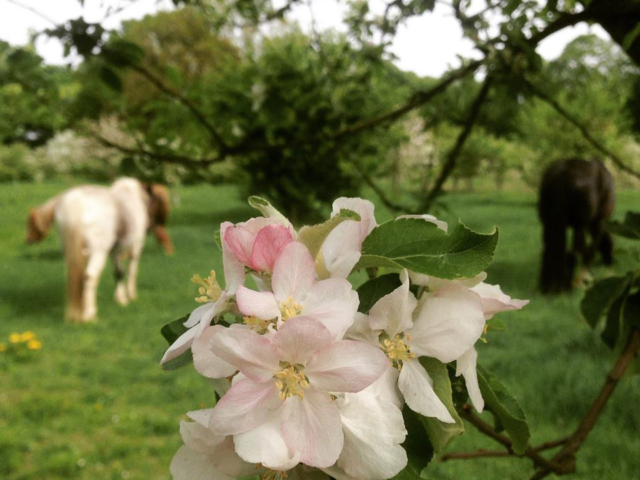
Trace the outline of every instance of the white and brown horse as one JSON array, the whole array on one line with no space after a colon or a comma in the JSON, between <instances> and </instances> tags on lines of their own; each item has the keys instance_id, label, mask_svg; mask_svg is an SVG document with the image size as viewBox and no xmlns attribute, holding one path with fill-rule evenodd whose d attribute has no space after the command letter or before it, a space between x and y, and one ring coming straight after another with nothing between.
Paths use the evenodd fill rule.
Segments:
<instances>
[{"instance_id":1,"label":"white and brown horse","mask_svg":"<svg viewBox=\"0 0 640 480\"><path fill-rule=\"evenodd\" d=\"M157 184L146 185L133 178L120 178L109 187L91 186L81 186L70 189L49 200L42 205L30 211L27 226L27 244L44 240L55 220L61 235L67 267L67 302L66 319L73 321L86 321L95 319L97 314L96 293L100 277L110 253L114 261L116 280L115 300L123 306L137 297L136 282L139 261L147 232L152 231L167 253L173 253L172 244L165 227L169 211L169 196L165 187ZM128 261L128 271L125 276L124 263Z\"/></svg>"}]
</instances>

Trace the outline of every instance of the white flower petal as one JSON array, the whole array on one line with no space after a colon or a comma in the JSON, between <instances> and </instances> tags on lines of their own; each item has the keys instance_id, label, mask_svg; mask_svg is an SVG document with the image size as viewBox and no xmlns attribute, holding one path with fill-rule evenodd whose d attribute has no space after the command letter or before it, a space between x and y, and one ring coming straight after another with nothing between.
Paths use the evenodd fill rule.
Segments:
<instances>
[{"instance_id":1,"label":"white flower petal","mask_svg":"<svg viewBox=\"0 0 640 480\"><path fill-rule=\"evenodd\" d=\"M315 318L326 326L332 334L334 339L341 339L352 324L359 304L358 294L352 288L351 284L346 280L339 278L333 278L318 282L310 289L304 301L302 315Z\"/></svg>"},{"instance_id":2,"label":"white flower petal","mask_svg":"<svg viewBox=\"0 0 640 480\"><path fill-rule=\"evenodd\" d=\"M369 316L357 311L354 317L354 322L347 332L345 337L352 340L362 341L373 345L378 346L379 342L380 331L373 331L370 326Z\"/></svg>"},{"instance_id":3,"label":"white flower petal","mask_svg":"<svg viewBox=\"0 0 640 480\"><path fill-rule=\"evenodd\" d=\"M257 383L248 378L235 383L232 387L219 401L211 413L209 427L215 435L231 435L246 432L257 427L269 419L273 411L282 406L282 402L279 398L278 391L273 382Z\"/></svg>"},{"instance_id":4,"label":"white flower petal","mask_svg":"<svg viewBox=\"0 0 640 480\"><path fill-rule=\"evenodd\" d=\"M468 393L472 403L478 412L482 412L484 407L484 401L479 387L477 373L477 352L475 348L472 348L456 360L456 376L463 375Z\"/></svg>"},{"instance_id":5,"label":"white flower petal","mask_svg":"<svg viewBox=\"0 0 640 480\"><path fill-rule=\"evenodd\" d=\"M198 337L194 339L192 346L193 360L195 369L203 376L214 379L219 379L229 377L237 371L237 368L218 357L212 352L210 344L211 338L217 333L226 329L221 325L214 325L206 328Z\"/></svg>"},{"instance_id":6,"label":"white flower petal","mask_svg":"<svg viewBox=\"0 0 640 480\"><path fill-rule=\"evenodd\" d=\"M354 394L345 394L344 398L337 398L336 403L340 412L345 437L343 450L336 464L351 476L365 480L379 480L391 478L400 472L407 465L407 454L400 444L404 441L407 434L401 410L394 405L388 403L371 393L362 392Z\"/></svg>"},{"instance_id":7,"label":"white flower petal","mask_svg":"<svg viewBox=\"0 0 640 480\"><path fill-rule=\"evenodd\" d=\"M291 297L300 304L315 282L315 266L314 261L306 246L299 242L291 242L283 249L275 263L274 270L272 277L272 286L276 299L280 302L284 301Z\"/></svg>"},{"instance_id":8,"label":"white flower petal","mask_svg":"<svg viewBox=\"0 0 640 480\"><path fill-rule=\"evenodd\" d=\"M280 309L277 301L272 292L257 292L240 285L236 294L238 308L243 315L250 316L254 316L260 319L267 320L280 317Z\"/></svg>"},{"instance_id":9,"label":"white flower petal","mask_svg":"<svg viewBox=\"0 0 640 480\"><path fill-rule=\"evenodd\" d=\"M424 369L417 359L404 361L400 372L398 385L408 406L414 411L428 417L434 417L446 423L454 423L454 420L448 411L446 407L438 397L433 389L432 381L425 369Z\"/></svg>"},{"instance_id":10,"label":"white flower petal","mask_svg":"<svg viewBox=\"0 0 640 480\"><path fill-rule=\"evenodd\" d=\"M409 289L409 281L405 270L403 276L403 280L401 285L393 291L379 299L369 312L370 325L373 330L384 330L391 338L396 335L409 329L413 326L412 314L417 305L417 301L413 294Z\"/></svg>"},{"instance_id":11,"label":"white flower petal","mask_svg":"<svg viewBox=\"0 0 640 480\"><path fill-rule=\"evenodd\" d=\"M248 377L259 382L265 382L271 379L274 373L280 370L277 352L268 338L245 328L226 328L213 336L209 343L211 351L218 357L234 366Z\"/></svg>"},{"instance_id":12,"label":"white flower petal","mask_svg":"<svg viewBox=\"0 0 640 480\"><path fill-rule=\"evenodd\" d=\"M450 285L438 291L435 296L426 297L417 308L414 317L414 326L409 332L411 336L410 346L411 350L421 356L427 356L435 358L444 363L451 362L459 357L475 344L482 334L485 322L482 305L479 295L460 285Z\"/></svg>"},{"instance_id":13,"label":"white flower petal","mask_svg":"<svg viewBox=\"0 0 640 480\"><path fill-rule=\"evenodd\" d=\"M275 335L273 341L273 345L278 351L279 358L293 364L303 364L318 350L331 344L331 334L327 328L321 323L313 318L303 317L295 317L284 322Z\"/></svg>"},{"instance_id":14,"label":"white flower petal","mask_svg":"<svg viewBox=\"0 0 640 480\"><path fill-rule=\"evenodd\" d=\"M170 465L170 471L174 480L234 480L236 477L226 475L217 470L209 458L199 453L184 445L178 451L173 458Z\"/></svg>"},{"instance_id":15,"label":"white flower petal","mask_svg":"<svg viewBox=\"0 0 640 480\"><path fill-rule=\"evenodd\" d=\"M160 363L163 364L170 361L179 356L190 348L196 335L198 332L195 327L188 330L181 335L167 350L162 358Z\"/></svg>"},{"instance_id":16,"label":"white flower petal","mask_svg":"<svg viewBox=\"0 0 640 480\"><path fill-rule=\"evenodd\" d=\"M393 404L401 410L404 404L403 398L398 386L399 370L391 366L388 366L387 369L378 380L361 392L365 392L376 395L384 401Z\"/></svg>"},{"instance_id":17,"label":"white flower petal","mask_svg":"<svg viewBox=\"0 0 640 480\"><path fill-rule=\"evenodd\" d=\"M308 377L311 385L322 390L334 392L358 392L375 382L386 370L388 366L387 357L378 348L366 343L348 340L334 342L315 353L306 366L305 373Z\"/></svg>"},{"instance_id":18,"label":"white flower petal","mask_svg":"<svg viewBox=\"0 0 640 480\"><path fill-rule=\"evenodd\" d=\"M312 388L305 390L304 400L297 396L292 396L285 399L282 420L282 434L290 450L299 454L301 462L313 467L323 468L333 465L337 460L343 447L344 438L340 416L337 406L328 393Z\"/></svg>"},{"instance_id":19,"label":"white flower petal","mask_svg":"<svg viewBox=\"0 0 640 480\"><path fill-rule=\"evenodd\" d=\"M290 451L281 433L281 421L279 412L275 412L266 422L254 429L244 433L234 435L235 448L238 455L246 461L255 464L262 464L268 468L275 470L281 469L283 465L289 466L285 470L292 468L298 463L299 457ZM294 459L295 463L291 464Z\"/></svg>"},{"instance_id":20,"label":"white flower petal","mask_svg":"<svg viewBox=\"0 0 640 480\"><path fill-rule=\"evenodd\" d=\"M491 319L496 314L505 311L521 309L529 303L529 300L522 300L514 299L503 293L498 285L492 285L482 282L470 289L480 295L484 311L485 320Z\"/></svg>"}]
</instances>

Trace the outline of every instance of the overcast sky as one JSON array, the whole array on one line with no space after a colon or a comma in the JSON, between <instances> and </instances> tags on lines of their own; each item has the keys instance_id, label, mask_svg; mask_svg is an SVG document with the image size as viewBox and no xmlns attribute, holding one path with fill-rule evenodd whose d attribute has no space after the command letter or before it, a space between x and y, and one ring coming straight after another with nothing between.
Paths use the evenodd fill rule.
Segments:
<instances>
[{"instance_id":1,"label":"overcast sky","mask_svg":"<svg viewBox=\"0 0 640 480\"><path fill-rule=\"evenodd\" d=\"M438 3L434 12L410 20L399 30L391 51L399 58L396 62L400 68L412 71L420 75L439 76L451 66L457 66L457 55L474 56L472 44L469 40L463 39L461 29L447 6ZM86 0L84 9L78 0L15 0L16 3L31 7L44 15L49 21L32 12L14 5L8 0L0 0L0 38L13 44L28 43L30 32L52 27L52 22L61 23L81 15L88 21L101 21L107 12L105 5L129 5L129 0ZM539 47L538 52L548 60L558 56L568 42L580 35L590 32L609 38L605 31L598 26L589 28L585 23L575 27L567 28L546 39ZM109 28L116 28L122 20L138 18L161 9L170 9L172 4L171 0L136 0L119 13L111 16L104 23ZM314 0L313 5L313 15L318 29L341 28L341 20L346 2L334 0ZM40 37L36 45L38 51L48 63L65 64L60 44L55 40ZM306 31L310 28L311 18L308 5L301 5L293 10L291 17L297 19ZM372 0L374 12L379 0Z\"/></svg>"}]
</instances>

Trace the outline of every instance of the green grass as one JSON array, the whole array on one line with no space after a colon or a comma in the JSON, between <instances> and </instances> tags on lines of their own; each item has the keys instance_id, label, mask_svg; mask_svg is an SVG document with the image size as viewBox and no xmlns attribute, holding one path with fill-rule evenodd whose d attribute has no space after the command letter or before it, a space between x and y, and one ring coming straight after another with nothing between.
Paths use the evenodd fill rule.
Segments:
<instances>
[{"instance_id":1,"label":"green grass","mask_svg":"<svg viewBox=\"0 0 640 480\"><path fill-rule=\"evenodd\" d=\"M222 220L241 221L252 214L233 187L187 187L177 191L181 203L174 209L170 230L177 251L173 257L166 257L150 238L141 261L138 301L122 309L112 299L114 284L110 264L104 272L99 292L99 322L79 326L64 323L64 269L57 234L36 246L26 247L23 242L27 210L68 186L63 184L25 185L0 186L0 300L0 339L14 331L34 330L45 346L30 361L18 362L0 354L0 479L31 479L169 479L168 464L181 442L177 424L187 411L213 405L214 398L207 380L195 374L191 367L166 374L157 364L166 346L159 334L160 326L194 308L195 287L188 281L192 274L222 267L220 256L213 234ZM581 293L549 300L535 293L540 247L540 231L531 194L461 194L449 197L447 221L459 217L470 227L487 232L496 224L502 231L495 263L489 268L489 282L498 283L513 296L533 300L523 311L501 314L509 330L489 334L489 344L479 346L481 363L493 370L513 392L529 415L534 443L562 437L571 431L600 387L614 357L579 318L578 305ZM579 454L577 479L636 479L640 468L640 382L637 377L626 376ZM510 458L439 463L435 461L424 474L431 479L524 479L532 472L529 461ZM471 430L450 445L450 451L496 447ZM618 216L640 202L640 195L622 191L619 197ZM388 211L378 210L378 221L390 218Z\"/></svg>"}]
</instances>

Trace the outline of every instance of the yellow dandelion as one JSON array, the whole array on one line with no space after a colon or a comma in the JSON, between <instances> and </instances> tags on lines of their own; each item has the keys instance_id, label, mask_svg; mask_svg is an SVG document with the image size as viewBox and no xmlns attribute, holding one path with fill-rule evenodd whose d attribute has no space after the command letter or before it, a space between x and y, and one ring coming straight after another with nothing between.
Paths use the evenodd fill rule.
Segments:
<instances>
[{"instance_id":1,"label":"yellow dandelion","mask_svg":"<svg viewBox=\"0 0 640 480\"><path fill-rule=\"evenodd\" d=\"M2 343L0 345L0 353L6 351L7 347L6 344Z\"/></svg>"},{"instance_id":2,"label":"yellow dandelion","mask_svg":"<svg viewBox=\"0 0 640 480\"><path fill-rule=\"evenodd\" d=\"M35 339L35 333L31 331L27 331L23 333L22 333L20 337L21 342L27 342Z\"/></svg>"},{"instance_id":3,"label":"yellow dandelion","mask_svg":"<svg viewBox=\"0 0 640 480\"><path fill-rule=\"evenodd\" d=\"M21 340L21 335L18 333L12 333L11 335L10 333L9 339L10 343L19 343Z\"/></svg>"},{"instance_id":4,"label":"yellow dandelion","mask_svg":"<svg viewBox=\"0 0 640 480\"><path fill-rule=\"evenodd\" d=\"M42 347L42 342L34 339L35 340L29 340L27 343L27 348L30 350L40 350Z\"/></svg>"}]
</instances>

